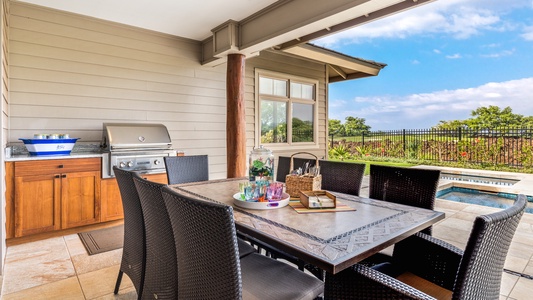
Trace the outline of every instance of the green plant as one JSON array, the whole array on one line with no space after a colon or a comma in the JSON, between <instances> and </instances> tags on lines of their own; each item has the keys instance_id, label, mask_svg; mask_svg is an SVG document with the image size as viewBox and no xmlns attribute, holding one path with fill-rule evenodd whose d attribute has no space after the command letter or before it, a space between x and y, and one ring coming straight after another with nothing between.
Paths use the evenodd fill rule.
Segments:
<instances>
[{"instance_id":1,"label":"green plant","mask_svg":"<svg viewBox=\"0 0 533 300\"><path fill-rule=\"evenodd\" d=\"M329 157L341 160L342 161L343 161L352 157L352 153L351 155L350 150L345 144L340 144L334 147L329 150Z\"/></svg>"}]
</instances>

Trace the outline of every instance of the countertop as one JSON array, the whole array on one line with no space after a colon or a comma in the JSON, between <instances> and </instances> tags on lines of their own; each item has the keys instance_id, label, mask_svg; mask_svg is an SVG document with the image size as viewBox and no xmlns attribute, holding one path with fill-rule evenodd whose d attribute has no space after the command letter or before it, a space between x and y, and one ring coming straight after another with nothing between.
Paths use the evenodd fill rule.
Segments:
<instances>
[{"instance_id":1,"label":"countertop","mask_svg":"<svg viewBox=\"0 0 533 300\"><path fill-rule=\"evenodd\" d=\"M106 154L101 151L99 144L89 143L76 143L72 151L69 155L30 155L27 150L23 144L14 144L9 146L5 148L5 161L8 162L22 161L39 160L64 159L87 158L101 158Z\"/></svg>"},{"instance_id":2,"label":"countertop","mask_svg":"<svg viewBox=\"0 0 533 300\"><path fill-rule=\"evenodd\" d=\"M63 159L88 158L99 158L103 157L103 153L80 152L72 152L68 155L37 155L23 154L13 155L9 157L6 156L5 161L8 162L22 161L39 160Z\"/></svg>"}]
</instances>

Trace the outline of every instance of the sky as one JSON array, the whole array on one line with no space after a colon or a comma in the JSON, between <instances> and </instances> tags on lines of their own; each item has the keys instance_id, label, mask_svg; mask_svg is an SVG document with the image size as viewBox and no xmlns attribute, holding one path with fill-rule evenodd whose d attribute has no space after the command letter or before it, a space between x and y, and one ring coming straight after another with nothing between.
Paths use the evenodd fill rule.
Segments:
<instances>
[{"instance_id":1,"label":"sky","mask_svg":"<svg viewBox=\"0 0 533 300\"><path fill-rule=\"evenodd\" d=\"M472 110L492 105L512 108L513 113L533 116L533 0L437 0L407 11L314 41L313 43L351 56L388 64L377 76L329 84L329 119L337 119L344 123L346 116L364 118L372 130L403 129L422 129L436 125L441 121L470 119Z\"/></svg>"}]
</instances>

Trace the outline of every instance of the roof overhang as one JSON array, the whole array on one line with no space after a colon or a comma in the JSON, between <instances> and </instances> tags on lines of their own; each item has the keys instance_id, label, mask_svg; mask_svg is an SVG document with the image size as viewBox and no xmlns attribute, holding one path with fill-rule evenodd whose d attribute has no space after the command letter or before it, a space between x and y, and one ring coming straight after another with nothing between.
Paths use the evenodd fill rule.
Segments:
<instances>
[{"instance_id":1,"label":"roof overhang","mask_svg":"<svg viewBox=\"0 0 533 300\"><path fill-rule=\"evenodd\" d=\"M381 70L386 66L386 64L362 59L344 54L325 48L310 44L302 44L297 46L277 51L280 51L315 61L324 63L328 66L329 82L336 82L373 76L377 76Z\"/></svg>"}]
</instances>

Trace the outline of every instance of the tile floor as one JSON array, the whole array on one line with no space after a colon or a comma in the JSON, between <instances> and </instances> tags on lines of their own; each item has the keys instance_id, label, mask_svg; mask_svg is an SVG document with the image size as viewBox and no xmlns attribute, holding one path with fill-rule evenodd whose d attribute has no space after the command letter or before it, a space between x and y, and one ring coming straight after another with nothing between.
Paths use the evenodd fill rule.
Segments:
<instances>
[{"instance_id":1,"label":"tile floor","mask_svg":"<svg viewBox=\"0 0 533 300\"><path fill-rule=\"evenodd\" d=\"M89 257L77 234L64 236L8 247L1 294L1 299L103 299L136 299L136 292L128 278L124 275L122 285L118 295L112 295L121 259L121 249L90 256ZM434 236L447 241L463 249L466 242L474 219L477 215L494 212L499 209L437 199L436 210L446 212L446 218L434 226ZM514 237L504 268L520 273L533 275L533 214L525 214ZM502 282L500 299L531 299L531 293L533 289L533 280L504 272ZM362 195L368 195L368 183L366 178L362 190Z\"/></svg>"}]
</instances>

